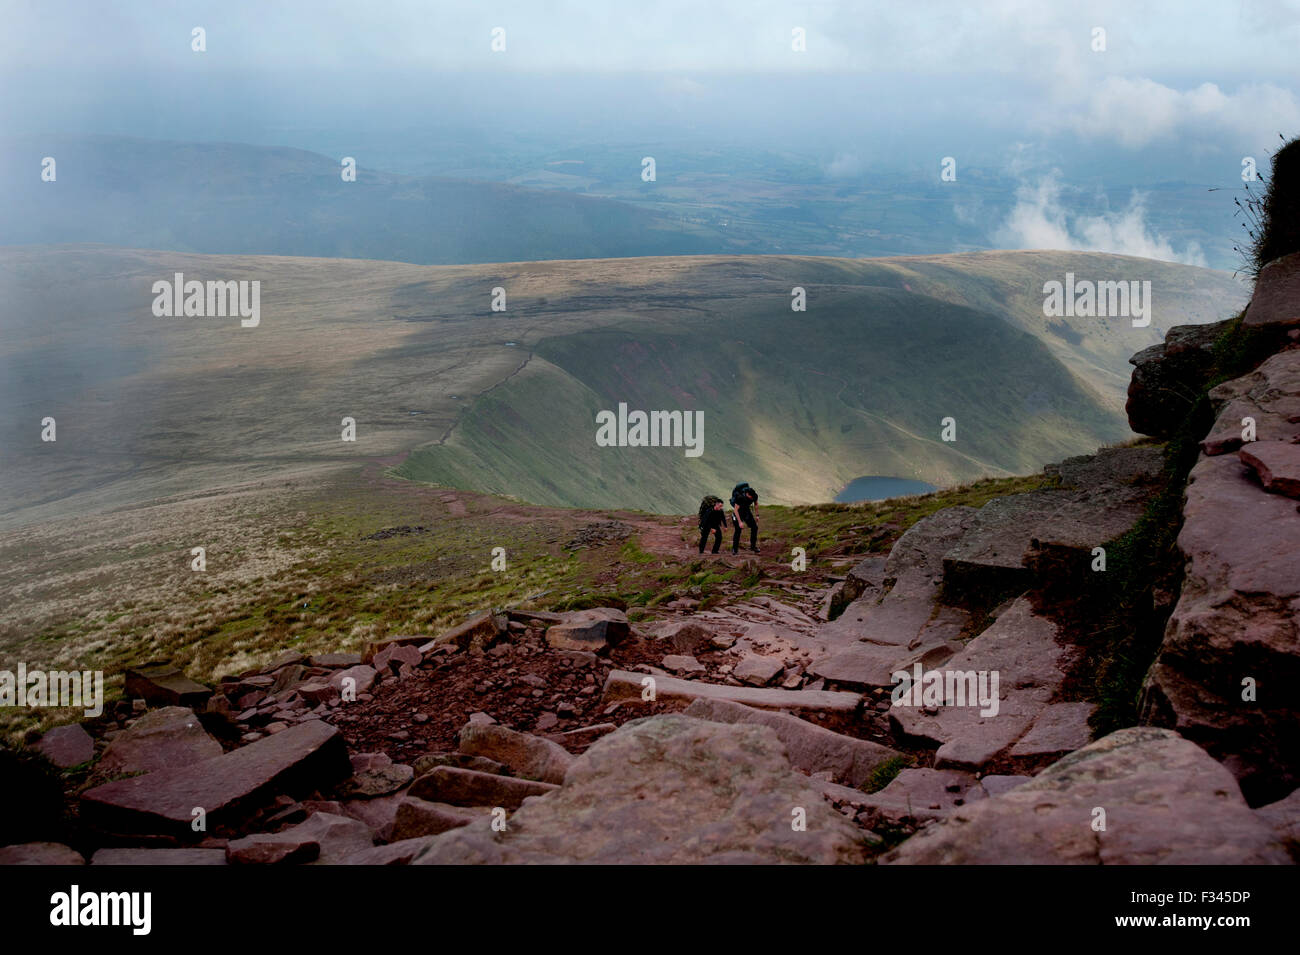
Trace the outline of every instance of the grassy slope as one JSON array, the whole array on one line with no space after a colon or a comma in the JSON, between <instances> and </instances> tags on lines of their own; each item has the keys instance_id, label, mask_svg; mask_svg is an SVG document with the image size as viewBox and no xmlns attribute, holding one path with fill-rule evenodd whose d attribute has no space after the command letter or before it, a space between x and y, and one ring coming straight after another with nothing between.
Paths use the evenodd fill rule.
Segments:
<instances>
[{"instance_id":1,"label":"grassy slope","mask_svg":"<svg viewBox=\"0 0 1300 955\"><path fill-rule=\"evenodd\" d=\"M444 479L468 487L521 494L521 474L535 500L681 507L679 498L654 500L655 487L732 484L736 470L763 484L767 500L828 500L845 481L864 473L929 476L940 482L1003 469L1021 471L1123 433L1117 412L1108 426L1096 409L1119 406L1123 389L1051 366L1038 344L1014 335L1017 324L1032 332L1033 296L1023 288L1064 272L1179 268L1090 253L985 253L934 260L958 275L943 289L949 312L910 281L917 260L860 261L790 257L699 256L428 267L352 260L192 254L74 247L0 249L0 436L7 478L0 486L0 527L49 519L433 446L442 439L468 452L462 462L438 464ZM592 464L592 412L632 393L669 409L699 400L706 411L706 459L665 453L657 464L612 453ZM261 326L244 330L231 320L154 318L150 283L176 271L194 277L260 280L263 288ZM1151 329L1111 328L1126 356L1187 315L1174 292L1158 298ZM1186 275L1226 300L1234 288L1223 275L1188 269ZM936 447L938 418L951 413L959 420L958 446ZM1002 299L1005 324L956 306ZM41 443L38 422L48 414L59 420L59 442ZM808 312L787 310L794 284L808 288ZM343 414L359 422L355 445L338 441ZM628 501L597 495L601 482L633 491ZM491 289L508 291L508 311L490 312ZM489 401L502 415L498 432L484 426ZM1084 344L1097 320L1075 320ZM510 422L507 410L534 421L531 431ZM1042 407L1056 407L1062 419L1041 418ZM920 383L935 384L939 410ZM1030 382L1013 369L1035 368ZM1128 367L1116 358L1112 379ZM1060 356L1056 339L1038 334ZM969 468L957 451L980 461Z\"/></svg>"},{"instance_id":2,"label":"grassy slope","mask_svg":"<svg viewBox=\"0 0 1300 955\"><path fill-rule=\"evenodd\" d=\"M808 315L793 315L777 301L747 301L668 327L635 322L540 341L526 370L479 400L445 444L414 453L398 471L406 477L465 487L483 487L543 503L613 506L628 502L663 512L689 512L706 489L724 493L742 475L777 501L824 500L862 472L907 476L946 486L987 474L1032 471L1043 463L1122 438L1126 432L1091 394L1066 375L1041 342L992 316L897 290L841 287L820 289ZM595 447L594 414L621 401L642 409L705 408L705 454L688 459L680 449ZM940 441L940 419L951 414L958 420L958 441Z\"/></svg>"},{"instance_id":3,"label":"grassy slope","mask_svg":"<svg viewBox=\"0 0 1300 955\"><path fill-rule=\"evenodd\" d=\"M995 495L1037 487L1042 477L999 479L925 496L869 504L763 508L765 551L761 575L744 565L696 558L691 522L626 511L591 512L521 506L490 496L451 492L384 478L374 463L304 480L257 483L216 493L200 493L85 519L56 521L0 534L0 670L24 660L29 668L104 669L110 698L117 694L123 667L155 658L171 658L200 681L263 664L286 648L316 652L362 648L370 640L397 633L436 633L483 608L514 605L553 609L602 604L623 605L636 620L677 596L693 596L708 603L767 591L765 580L778 576L827 587L841 555L884 550L913 522L945 505L980 505ZM0 735L18 736L26 729L74 718L71 712L7 710L0 714ZM630 538L591 548L571 547L575 534L588 524L613 520L628 527ZM783 561L795 545L808 549L808 570L797 575ZM208 548L207 573L191 572L188 551L197 541ZM504 574L490 571L491 548L506 547L509 563ZM667 546L643 546L650 532Z\"/></svg>"}]
</instances>

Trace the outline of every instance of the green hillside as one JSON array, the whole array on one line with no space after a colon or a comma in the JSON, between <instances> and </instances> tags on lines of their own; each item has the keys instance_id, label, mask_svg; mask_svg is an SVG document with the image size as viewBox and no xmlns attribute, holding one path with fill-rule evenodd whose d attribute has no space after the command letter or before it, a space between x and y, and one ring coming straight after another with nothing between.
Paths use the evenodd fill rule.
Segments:
<instances>
[{"instance_id":1,"label":"green hillside","mask_svg":"<svg viewBox=\"0 0 1300 955\"><path fill-rule=\"evenodd\" d=\"M1129 356L1162 336L1169 325L1228 316L1239 307L1239 286L1225 273L1096 253L1013 252L876 260L765 256L686 256L429 266L362 260L203 255L79 246L0 248L0 394L6 481L0 483L0 525L18 525L373 460L408 477L557 505L692 510L704 490L725 491L742 478L759 485L767 502L822 503L855 477L880 474L946 485L988 474L1020 473L1129 435L1122 411ZM1042 317L1041 286L1070 270L1083 277L1152 280L1155 303L1151 327L1134 328L1125 320L1077 318L1053 324ZM639 410L699 410L705 414L704 455L687 458L680 448L597 448L594 414L624 402ZM260 325L249 329L230 319L155 317L151 285L179 271L190 279L259 281L262 288ZM42 442L40 423L47 415L58 419L58 442ZM940 420L957 420L957 442L940 442ZM357 420L357 441L340 441L343 416ZM791 312L791 288L807 292L807 311ZM495 288L506 292L505 311L490 308Z\"/></svg>"}]
</instances>

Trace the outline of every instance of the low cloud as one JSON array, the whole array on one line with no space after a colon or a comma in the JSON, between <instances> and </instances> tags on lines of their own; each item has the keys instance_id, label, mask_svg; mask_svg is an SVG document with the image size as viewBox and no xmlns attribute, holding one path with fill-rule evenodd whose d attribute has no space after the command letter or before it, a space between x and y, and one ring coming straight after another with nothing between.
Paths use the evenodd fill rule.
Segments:
<instances>
[{"instance_id":1,"label":"low cloud","mask_svg":"<svg viewBox=\"0 0 1300 955\"><path fill-rule=\"evenodd\" d=\"M1193 242L1180 251L1147 225L1145 199L1136 191L1125 208L1116 212L1107 211L1096 215L1072 214L1062 202L1062 187L1054 173L1018 189L1016 206L991 238L1002 248L1098 251L1203 266L1206 260L1199 246Z\"/></svg>"},{"instance_id":2,"label":"low cloud","mask_svg":"<svg viewBox=\"0 0 1300 955\"><path fill-rule=\"evenodd\" d=\"M1300 103L1292 91L1268 83L1243 86L1232 94L1209 82L1181 91L1147 78L1111 76L1091 90L1083 101L1060 113L1060 125L1088 138L1109 138L1128 148L1139 148L1155 142L1222 137L1226 145L1239 144L1241 149L1253 149L1260 144L1275 144L1279 133L1290 134L1300 127Z\"/></svg>"}]
</instances>

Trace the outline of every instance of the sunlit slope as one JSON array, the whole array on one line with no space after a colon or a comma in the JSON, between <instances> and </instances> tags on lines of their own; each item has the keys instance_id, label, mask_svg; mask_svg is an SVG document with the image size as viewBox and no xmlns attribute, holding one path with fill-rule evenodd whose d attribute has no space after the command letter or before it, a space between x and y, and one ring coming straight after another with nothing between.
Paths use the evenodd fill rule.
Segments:
<instances>
[{"instance_id":1,"label":"sunlit slope","mask_svg":"<svg viewBox=\"0 0 1300 955\"><path fill-rule=\"evenodd\" d=\"M986 474L1031 472L1044 462L1126 436L1127 429L1064 370L1041 342L992 315L887 288L823 287L811 312L794 314L779 298L748 299L686 322L636 321L540 340L527 368L477 401L444 444L414 452L398 472L417 479L511 493L543 503L623 504L664 511L690 510L704 492L728 490L738 479L749 479L777 501L826 501L849 480L864 473L906 476L944 485ZM704 454L692 459L680 448L604 448L595 443L595 413L622 403L641 410L704 409ZM957 422L957 441L941 441L941 420L950 416Z\"/></svg>"}]
</instances>

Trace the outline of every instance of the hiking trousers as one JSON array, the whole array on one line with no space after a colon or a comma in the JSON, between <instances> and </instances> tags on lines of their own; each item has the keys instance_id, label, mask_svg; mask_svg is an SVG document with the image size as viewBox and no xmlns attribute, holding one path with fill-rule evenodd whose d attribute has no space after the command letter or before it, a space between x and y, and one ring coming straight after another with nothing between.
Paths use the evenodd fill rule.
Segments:
<instances>
[{"instance_id":1,"label":"hiking trousers","mask_svg":"<svg viewBox=\"0 0 1300 955\"><path fill-rule=\"evenodd\" d=\"M719 553L720 548L722 541L722 526L716 524L700 528L701 534L698 548L700 553L704 552L705 546L710 533L714 533L714 541L711 552L715 554Z\"/></svg>"},{"instance_id":2,"label":"hiking trousers","mask_svg":"<svg viewBox=\"0 0 1300 955\"><path fill-rule=\"evenodd\" d=\"M742 522L750 528L750 550L757 550L758 528L756 519L752 512L741 511L739 520L734 521L735 529L733 537L732 553L738 552L742 534Z\"/></svg>"}]
</instances>

